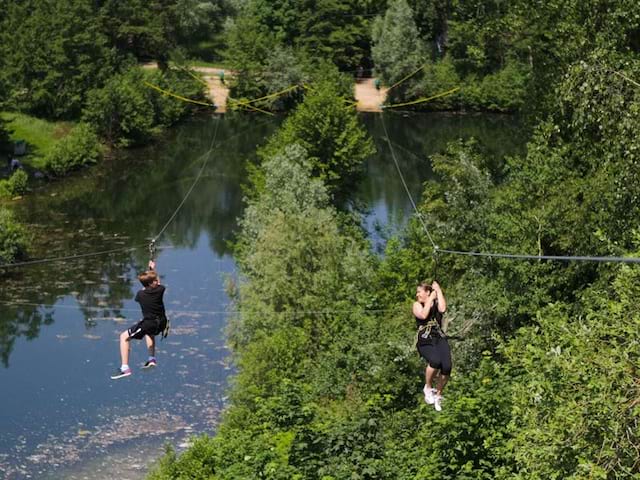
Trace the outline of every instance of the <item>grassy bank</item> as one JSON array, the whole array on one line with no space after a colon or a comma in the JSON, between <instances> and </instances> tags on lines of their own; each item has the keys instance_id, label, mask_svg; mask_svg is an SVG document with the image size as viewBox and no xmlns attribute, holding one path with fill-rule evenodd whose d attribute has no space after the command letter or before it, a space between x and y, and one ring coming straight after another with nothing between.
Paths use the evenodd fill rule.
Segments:
<instances>
[{"instance_id":1,"label":"grassy bank","mask_svg":"<svg viewBox=\"0 0 640 480\"><path fill-rule=\"evenodd\" d=\"M50 153L58 141L66 136L74 126L74 122L62 121L53 122L41 119L20 113L2 111L0 115L10 133L10 137L12 141L23 140L27 142L27 155L23 158L22 162L36 169L43 169L45 156Z\"/></svg>"}]
</instances>

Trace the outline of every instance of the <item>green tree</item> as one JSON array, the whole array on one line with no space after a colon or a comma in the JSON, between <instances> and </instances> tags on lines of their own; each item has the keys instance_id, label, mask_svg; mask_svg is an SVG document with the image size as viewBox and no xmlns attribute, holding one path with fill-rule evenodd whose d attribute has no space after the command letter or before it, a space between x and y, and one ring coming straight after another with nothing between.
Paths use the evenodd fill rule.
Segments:
<instances>
[{"instance_id":1,"label":"green tree","mask_svg":"<svg viewBox=\"0 0 640 480\"><path fill-rule=\"evenodd\" d=\"M27 231L15 218L11 211L4 207L0 207L0 263L11 263L25 257L29 243L29 239Z\"/></svg>"},{"instance_id":2,"label":"green tree","mask_svg":"<svg viewBox=\"0 0 640 480\"><path fill-rule=\"evenodd\" d=\"M143 143L158 131L154 121L154 110L150 90L144 86L145 75L140 69L133 67L123 74L112 77L103 88L94 90L89 93L82 119L96 129L97 133L108 143L113 145L124 146Z\"/></svg>"},{"instance_id":3,"label":"green tree","mask_svg":"<svg viewBox=\"0 0 640 480\"><path fill-rule=\"evenodd\" d=\"M520 331L505 350L509 368L518 373L518 378L513 387L513 415L509 428L512 438L509 443L510 454L516 463L518 474L507 478L635 478L637 474L637 450L640 440L635 424L640 408L637 400L640 394L637 378L637 359L640 354L637 339L640 317L636 300L640 285L638 273L634 267L620 267L610 279L604 278L591 288L585 291L576 305L551 304L539 314L536 324Z\"/></svg>"},{"instance_id":4,"label":"green tree","mask_svg":"<svg viewBox=\"0 0 640 480\"><path fill-rule=\"evenodd\" d=\"M125 2L114 0L104 0L100 6L99 16L101 29L109 38L110 45L114 46L121 56L131 55L139 61L158 60L162 68L166 66L170 51L176 44L176 29L179 24L176 15L177 2L173 0L129 0Z\"/></svg>"},{"instance_id":5,"label":"green tree","mask_svg":"<svg viewBox=\"0 0 640 480\"><path fill-rule=\"evenodd\" d=\"M334 76L325 78L312 86L306 95L305 100L285 122L278 132L272 137L262 151L261 158L269 158L281 152L287 145L298 144L306 150L311 161L313 175L322 179L335 199L339 203L347 199L349 193L353 188L362 170L363 161L374 152L373 143L359 123L355 111L347 106L345 94L339 91L334 81L339 79Z\"/></svg>"},{"instance_id":6,"label":"green tree","mask_svg":"<svg viewBox=\"0 0 640 480\"><path fill-rule=\"evenodd\" d=\"M90 126L84 123L78 123L71 131L68 135L59 141L45 158L45 168L55 175L63 175L72 170L80 167L97 163L102 158L102 149L97 136Z\"/></svg>"},{"instance_id":7,"label":"green tree","mask_svg":"<svg viewBox=\"0 0 640 480\"><path fill-rule=\"evenodd\" d=\"M4 18L0 26L0 49L1 75L9 90L8 103L14 108L49 117L73 117L79 115L88 89L101 85L114 70L114 53L100 27L94 2L86 0L75 0L68 2L44 1L8 2Z\"/></svg>"},{"instance_id":8,"label":"green tree","mask_svg":"<svg viewBox=\"0 0 640 480\"><path fill-rule=\"evenodd\" d=\"M413 12L406 0L392 0L384 17L377 17L372 27L372 38L373 44L371 50L372 58L376 66L376 70L384 82L389 85L396 83L404 77L412 73L428 60L423 42L419 35L413 16ZM405 83L402 88L407 88Z\"/></svg>"}]
</instances>

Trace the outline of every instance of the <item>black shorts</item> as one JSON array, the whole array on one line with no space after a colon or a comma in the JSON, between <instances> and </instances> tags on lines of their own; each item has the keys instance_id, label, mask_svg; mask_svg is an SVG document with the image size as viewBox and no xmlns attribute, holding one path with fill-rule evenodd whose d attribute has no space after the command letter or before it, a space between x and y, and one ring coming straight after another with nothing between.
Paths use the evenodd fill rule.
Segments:
<instances>
[{"instance_id":1,"label":"black shorts","mask_svg":"<svg viewBox=\"0 0 640 480\"><path fill-rule=\"evenodd\" d=\"M446 338L442 337L429 337L427 343L417 346L420 356L425 359L428 364L433 368L441 371L442 374L447 375L451 375L452 365L451 352L449 344Z\"/></svg>"},{"instance_id":2,"label":"black shorts","mask_svg":"<svg viewBox=\"0 0 640 480\"><path fill-rule=\"evenodd\" d=\"M154 336L159 334L166 328L167 322L166 317L159 317L151 319L143 319L131 327L127 331L130 339L142 339L145 335Z\"/></svg>"}]
</instances>

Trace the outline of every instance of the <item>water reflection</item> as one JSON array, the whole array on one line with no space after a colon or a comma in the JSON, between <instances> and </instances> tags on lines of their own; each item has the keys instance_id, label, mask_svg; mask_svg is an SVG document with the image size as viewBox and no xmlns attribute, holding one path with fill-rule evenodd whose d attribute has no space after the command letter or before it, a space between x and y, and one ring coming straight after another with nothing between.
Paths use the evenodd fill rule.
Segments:
<instances>
[{"instance_id":1,"label":"water reflection","mask_svg":"<svg viewBox=\"0 0 640 480\"><path fill-rule=\"evenodd\" d=\"M38 337L40 325L53 323L55 310L45 311L38 305L53 305L61 298L72 295L84 315L86 327L93 328L93 317L122 317L121 309L136 284L135 273L143 268L148 259L147 244L164 226L192 186L202 166L206 162L202 177L158 242L178 248L194 248L202 233L206 231L212 251L219 257L226 255L242 205L241 181L245 174L246 161L254 155L256 146L272 133L278 121L241 116L228 116L223 119L199 119L177 129L152 147L126 153L82 174L27 198L17 206L17 213L34 231L35 246L33 256L37 258L54 258L117 249L123 250L107 256L90 257L7 270L1 281L0 304L0 357L5 367L9 366L9 356L17 336ZM216 129L216 140L210 150Z\"/></svg>"},{"instance_id":2,"label":"water reflection","mask_svg":"<svg viewBox=\"0 0 640 480\"><path fill-rule=\"evenodd\" d=\"M414 201L418 204L421 196L424 181L432 176L430 156L445 150L448 143L454 140L475 138L488 159L490 167L497 171L501 166L505 156L521 154L525 151L524 129L516 117L504 115L468 115L433 113L425 114L403 114L388 112L385 116L385 126L408 189ZM364 178L358 195L362 202L370 211L365 220L365 227L370 233L374 248L382 250L386 238L398 231L413 212L413 208L401 180L391 154L380 114L363 114L362 118L375 142L377 152L367 163Z\"/></svg>"}]
</instances>

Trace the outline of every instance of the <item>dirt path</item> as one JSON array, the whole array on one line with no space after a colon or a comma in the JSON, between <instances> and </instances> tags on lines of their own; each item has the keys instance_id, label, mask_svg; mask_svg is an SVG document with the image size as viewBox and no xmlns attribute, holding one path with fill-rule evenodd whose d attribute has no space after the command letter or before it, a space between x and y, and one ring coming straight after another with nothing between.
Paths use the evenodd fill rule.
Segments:
<instances>
[{"instance_id":1,"label":"dirt path","mask_svg":"<svg viewBox=\"0 0 640 480\"><path fill-rule=\"evenodd\" d=\"M229 94L229 89L225 84L231 75L228 70L218 68L202 67L193 67L194 70L200 72L208 86L208 96L216 106L216 113L225 113ZM223 83L222 78L226 81Z\"/></svg>"},{"instance_id":2,"label":"dirt path","mask_svg":"<svg viewBox=\"0 0 640 480\"><path fill-rule=\"evenodd\" d=\"M228 80L233 77L233 72L222 68L202 67L191 67L196 71L202 74L202 78L206 83L208 87L208 97L216 106L216 113L222 113L226 112L227 101L229 96L229 90L227 86ZM354 88L354 95L357 102L356 110L366 112L381 112L381 106L386 99L386 89L382 88L379 90L375 88L374 79L357 79ZM145 68L157 68L157 64L153 63L144 65ZM224 83L221 78L225 79Z\"/></svg>"},{"instance_id":3,"label":"dirt path","mask_svg":"<svg viewBox=\"0 0 640 480\"><path fill-rule=\"evenodd\" d=\"M365 112L378 112L382 111L381 106L386 99L386 93L387 89L383 88L379 90L375 88L374 79L357 79L354 88L354 95L357 102L357 110Z\"/></svg>"}]
</instances>

